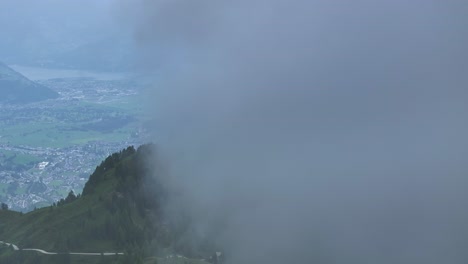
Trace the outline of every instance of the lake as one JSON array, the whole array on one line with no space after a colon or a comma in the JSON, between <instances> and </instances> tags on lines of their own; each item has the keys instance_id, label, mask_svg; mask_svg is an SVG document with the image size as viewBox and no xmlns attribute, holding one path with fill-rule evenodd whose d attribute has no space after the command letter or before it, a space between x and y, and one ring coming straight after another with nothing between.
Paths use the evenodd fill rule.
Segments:
<instances>
[{"instance_id":1,"label":"lake","mask_svg":"<svg viewBox=\"0 0 468 264\"><path fill-rule=\"evenodd\" d=\"M11 68L27 77L28 79L35 80L44 80L58 78L93 78L97 80L118 80L128 78L131 74L124 72L95 72L80 70L59 69L49 68L34 67L18 65L9 65Z\"/></svg>"}]
</instances>

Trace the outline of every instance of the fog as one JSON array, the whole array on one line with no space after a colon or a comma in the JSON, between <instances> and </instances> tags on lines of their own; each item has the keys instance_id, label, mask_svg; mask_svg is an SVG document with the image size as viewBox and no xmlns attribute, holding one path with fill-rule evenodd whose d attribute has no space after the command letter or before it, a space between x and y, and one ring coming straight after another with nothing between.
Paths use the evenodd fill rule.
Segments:
<instances>
[{"instance_id":1,"label":"fog","mask_svg":"<svg viewBox=\"0 0 468 264\"><path fill-rule=\"evenodd\" d=\"M116 0L78 0L1 0L0 5L0 61L5 63L53 68L69 68L93 70L109 70L120 69L129 62L126 57L131 51L131 46L123 42L130 39L124 27L117 26L114 4Z\"/></svg>"},{"instance_id":2,"label":"fog","mask_svg":"<svg viewBox=\"0 0 468 264\"><path fill-rule=\"evenodd\" d=\"M133 27L135 40L140 49L139 60L155 77L149 110L156 121L155 140L168 163L171 185L184 193L171 201L171 206L189 208L194 224L193 236L214 235L219 246L226 254L229 263L466 263L468 239L468 162L468 89L468 37L466 33L468 5L462 1L365 1L241 0L237 1L140 0L120 2L119 20Z\"/></svg>"}]
</instances>

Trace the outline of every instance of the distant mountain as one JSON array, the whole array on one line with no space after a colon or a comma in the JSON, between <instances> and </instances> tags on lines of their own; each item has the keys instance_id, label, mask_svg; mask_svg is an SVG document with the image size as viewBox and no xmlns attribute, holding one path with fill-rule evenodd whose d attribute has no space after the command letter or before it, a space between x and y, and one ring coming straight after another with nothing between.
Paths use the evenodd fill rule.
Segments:
<instances>
[{"instance_id":1,"label":"distant mountain","mask_svg":"<svg viewBox=\"0 0 468 264\"><path fill-rule=\"evenodd\" d=\"M26 77L15 71L6 65L0 62L0 103L8 103L17 104L35 102L44 100L49 99L53 99L58 97L58 93L46 87L36 83L26 78Z\"/></svg>"},{"instance_id":2,"label":"distant mountain","mask_svg":"<svg viewBox=\"0 0 468 264\"><path fill-rule=\"evenodd\" d=\"M49 256L35 252L16 250L0 246L0 263L48 263L84 263L88 264L111 263L142 263L146 264L165 263L210 264L202 259L209 259L214 251L212 245L197 243L197 247L186 237L195 238L188 235L189 229L184 217L177 217L177 222L172 221L172 217L166 217L162 207L168 196L167 190L147 164L147 160L154 160L155 147L151 145L144 145L136 150L132 147L111 155L98 166L87 182L81 195L76 196L72 193L53 206L43 208L24 214L12 211L0 210L0 241L16 244L20 248L32 248L55 252L63 252L62 256ZM67 256L66 252L125 252L124 256L94 257L88 256L84 258L72 255Z\"/></svg>"},{"instance_id":3,"label":"distant mountain","mask_svg":"<svg viewBox=\"0 0 468 264\"><path fill-rule=\"evenodd\" d=\"M49 56L49 62L42 62L46 65L49 65L56 68L61 68L76 69L94 71L126 71L134 69L136 67L133 63L135 55L133 53L132 43L115 37L108 37L87 43L65 52L59 53Z\"/></svg>"}]
</instances>

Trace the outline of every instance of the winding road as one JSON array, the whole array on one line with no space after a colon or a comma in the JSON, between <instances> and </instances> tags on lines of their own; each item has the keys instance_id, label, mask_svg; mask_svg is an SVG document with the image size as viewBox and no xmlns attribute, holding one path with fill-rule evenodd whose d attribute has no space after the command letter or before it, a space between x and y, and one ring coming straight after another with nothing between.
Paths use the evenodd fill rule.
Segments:
<instances>
[{"instance_id":1,"label":"winding road","mask_svg":"<svg viewBox=\"0 0 468 264\"><path fill-rule=\"evenodd\" d=\"M1 241L0 240L0 244L3 245L10 246L11 245L12 246L14 250L19 250L19 249L16 245L8 243Z\"/></svg>"},{"instance_id":2,"label":"winding road","mask_svg":"<svg viewBox=\"0 0 468 264\"><path fill-rule=\"evenodd\" d=\"M21 250L26 251L34 251L47 255L51 255L68 254L72 255L91 256L107 256L124 255L124 253L108 253L110 252L104 253L86 253L68 252L64 253L50 252L40 249L21 249ZM0 245L12 246L15 251L16 251L20 250L20 248L14 244L1 241L0 240Z\"/></svg>"}]
</instances>

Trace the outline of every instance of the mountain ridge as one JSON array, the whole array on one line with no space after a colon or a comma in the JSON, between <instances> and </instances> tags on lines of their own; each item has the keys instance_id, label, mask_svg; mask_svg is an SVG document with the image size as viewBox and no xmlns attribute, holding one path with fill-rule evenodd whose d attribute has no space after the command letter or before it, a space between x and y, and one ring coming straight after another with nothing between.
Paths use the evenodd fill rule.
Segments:
<instances>
[{"instance_id":1,"label":"mountain ridge","mask_svg":"<svg viewBox=\"0 0 468 264\"><path fill-rule=\"evenodd\" d=\"M42 256L37 252L24 252L0 247L0 263L101 263L156 263L168 256L182 255L185 264L207 264L202 259L210 255L211 249L201 249L184 240L184 233L187 226L173 225L165 218L162 206L168 194L164 186L149 168L148 160L153 160L155 149L154 145L144 145L137 149L129 147L106 158L89 177L82 194L77 196L72 192L56 204L23 214L18 212L0 210L0 240L16 245L20 248L34 248L52 252L63 252L55 256ZM99 257L90 257L84 262L76 256L71 256L66 252L124 252L123 256L109 256L103 260ZM63 255L69 255L70 261L62 259Z\"/></svg>"},{"instance_id":2,"label":"mountain ridge","mask_svg":"<svg viewBox=\"0 0 468 264\"><path fill-rule=\"evenodd\" d=\"M36 102L45 100L50 99L54 99L58 97L58 93L42 85L36 83L30 80L21 74L12 69L5 64L0 61L0 103L19 104Z\"/></svg>"}]
</instances>

